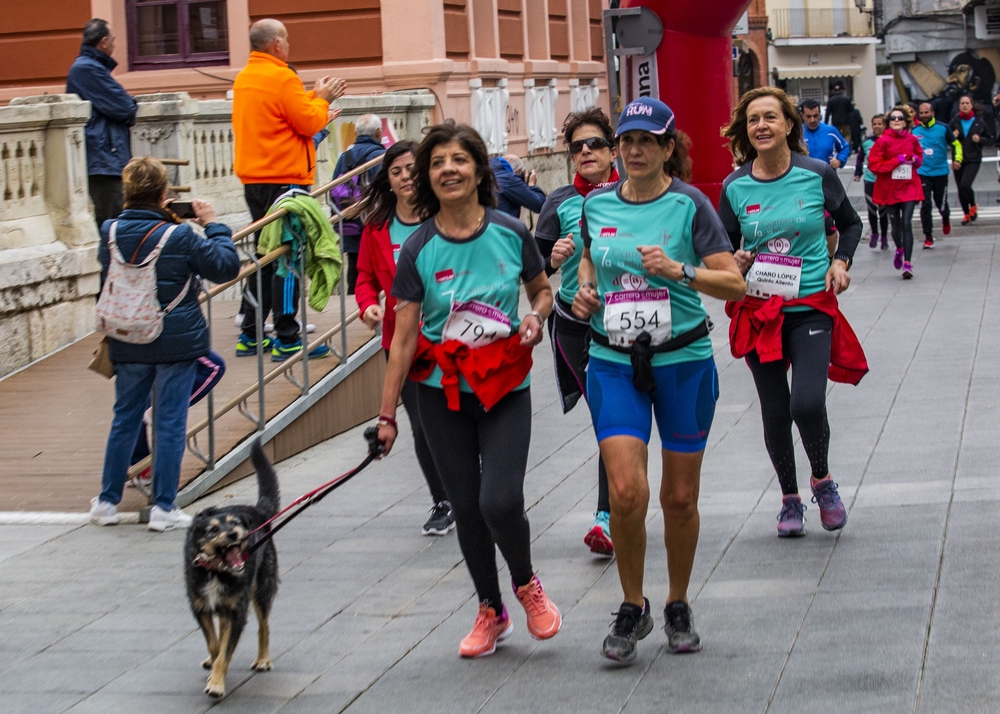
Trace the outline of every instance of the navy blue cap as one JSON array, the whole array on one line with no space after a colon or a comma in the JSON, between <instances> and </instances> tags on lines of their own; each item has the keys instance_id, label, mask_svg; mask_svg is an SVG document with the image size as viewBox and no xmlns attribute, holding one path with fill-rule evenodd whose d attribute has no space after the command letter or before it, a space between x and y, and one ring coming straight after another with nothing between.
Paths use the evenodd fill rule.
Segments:
<instances>
[{"instance_id":1,"label":"navy blue cap","mask_svg":"<svg viewBox=\"0 0 1000 714\"><path fill-rule=\"evenodd\" d=\"M640 97L627 105L620 115L616 136L620 136L627 131L640 130L660 135L673 130L675 118L673 112L665 103L650 97Z\"/></svg>"}]
</instances>

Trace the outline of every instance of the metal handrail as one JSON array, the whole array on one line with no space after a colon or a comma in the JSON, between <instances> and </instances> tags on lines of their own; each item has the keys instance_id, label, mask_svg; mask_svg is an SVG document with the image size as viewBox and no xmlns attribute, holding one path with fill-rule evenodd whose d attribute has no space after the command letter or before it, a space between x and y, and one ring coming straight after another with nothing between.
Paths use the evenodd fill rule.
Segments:
<instances>
[{"instance_id":1,"label":"metal handrail","mask_svg":"<svg viewBox=\"0 0 1000 714\"><path fill-rule=\"evenodd\" d=\"M301 383L294 379L288 380L301 387L302 393L292 405L311 394L311 388L308 371L308 352L317 345L327 343L337 335L341 334L341 349L337 352L342 366L347 358L347 326L359 319L360 311L356 310L349 315L346 311L346 288L343 278L339 287L341 306L340 322L311 341L306 330L307 314L305 275L297 275L300 283L301 313L303 349L265 374L263 363L263 350L257 350L258 374L256 381L216 410L211 392L207 397L208 416L188 428L186 435L187 448L213 471L216 464L214 428L218 419L237 408L247 416L249 409L242 406L255 394L259 394L258 414L255 420L258 433L264 430L266 423L266 403L264 387L282 374L287 375L296 364L302 363L303 379ZM284 245L262 256L256 256L251 248L248 257L250 263L242 268L235 279L203 290L199 297L199 303L205 303L211 316L211 299L256 274L259 296L261 284L261 269L291 251L290 245ZM379 156L308 192L313 198L328 197L330 190L382 164L383 156ZM238 242L287 215L288 209L280 208L232 234L232 241ZM327 200L333 214L330 221L340 224L339 234L343 236L343 221L359 215L364 209L364 203L360 202L342 212ZM129 468L128 475L132 479L155 462L156 451L154 422L151 455ZM205 454L198 448L195 437L205 429L209 430L209 454ZM263 334L262 310L256 309L257 335ZM304 273L305 246L299 245L299 265ZM243 295L254 302L253 293ZM143 492L151 501L151 494L143 488ZM211 341L211 322L209 318L208 326Z\"/></svg>"}]
</instances>

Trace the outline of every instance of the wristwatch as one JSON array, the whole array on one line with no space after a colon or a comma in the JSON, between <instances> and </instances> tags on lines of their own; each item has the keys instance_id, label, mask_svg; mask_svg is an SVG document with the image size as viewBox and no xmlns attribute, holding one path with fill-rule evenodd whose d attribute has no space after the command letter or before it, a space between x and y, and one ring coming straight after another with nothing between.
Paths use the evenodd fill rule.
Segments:
<instances>
[{"instance_id":1,"label":"wristwatch","mask_svg":"<svg viewBox=\"0 0 1000 714\"><path fill-rule=\"evenodd\" d=\"M692 280L696 278L696 270L694 266L684 263L682 266L682 272L683 276L680 282L685 286L688 286Z\"/></svg>"}]
</instances>

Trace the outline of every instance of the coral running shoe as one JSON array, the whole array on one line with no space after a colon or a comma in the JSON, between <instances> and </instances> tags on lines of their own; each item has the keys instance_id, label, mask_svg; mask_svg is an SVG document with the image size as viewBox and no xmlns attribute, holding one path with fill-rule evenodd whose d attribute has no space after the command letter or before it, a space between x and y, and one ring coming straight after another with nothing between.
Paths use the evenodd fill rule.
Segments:
<instances>
[{"instance_id":1,"label":"coral running shoe","mask_svg":"<svg viewBox=\"0 0 1000 714\"><path fill-rule=\"evenodd\" d=\"M965 213L962 220L961 225L965 226L970 224L971 220L970 213Z\"/></svg>"},{"instance_id":2,"label":"coral running shoe","mask_svg":"<svg viewBox=\"0 0 1000 714\"><path fill-rule=\"evenodd\" d=\"M813 502L819 506L822 525L824 529L829 531L841 529L846 524L847 518L846 508L839 495L836 485L829 476L819 481L812 481Z\"/></svg>"},{"instance_id":3,"label":"coral running shoe","mask_svg":"<svg viewBox=\"0 0 1000 714\"><path fill-rule=\"evenodd\" d=\"M777 536L782 537L799 537L804 535L804 519L803 514L806 508L798 494L783 495L783 505L777 517Z\"/></svg>"},{"instance_id":4,"label":"coral running shoe","mask_svg":"<svg viewBox=\"0 0 1000 714\"><path fill-rule=\"evenodd\" d=\"M970 205L970 211L969 216L973 222L977 220L978 214L978 208L977 204Z\"/></svg>"},{"instance_id":5,"label":"coral running shoe","mask_svg":"<svg viewBox=\"0 0 1000 714\"><path fill-rule=\"evenodd\" d=\"M507 613L506 606L502 606L502 614L498 617L494 609L485 602L479 604L479 609L473 629L460 643L459 653L461 657L475 658L489 656L495 652L497 643L509 637L513 630L512 622Z\"/></svg>"},{"instance_id":6,"label":"coral running shoe","mask_svg":"<svg viewBox=\"0 0 1000 714\"><path fill-rule=\"evenodd\" d=\"M561 627L561 613L552 601L548 598L537 576L533 576L527 585L519 587L514 586L515 595L525 610L527 617L527 628L532 637L539 640L547 639L556 635Z\"/></svg>"},{"instance_id":7,"label":"coral running shoe","mask_svg":"<svg viewBox=\"0 0 1000 714\"><path fill-rule=\"evenodd\" d=\"M902 267L904 255L904 252L902 248L897 248L895 253L893 262L894 268L898 270Z\"/></svg>"},{"instance_id":8,"label":"coral running shoe","mask_svg":"<svg viewBox=\"0 0 1000 714\"><path fill-rule=\"evenodd\" d=\"M603 556L610 557L614 555L614 549L610 534L610 528L609 524L610 514L606 511L597 511L595 514L595 521L593 526L587 534L584 539L585 544L589 547L592 553Z\"/></svg>"}]
</instances>

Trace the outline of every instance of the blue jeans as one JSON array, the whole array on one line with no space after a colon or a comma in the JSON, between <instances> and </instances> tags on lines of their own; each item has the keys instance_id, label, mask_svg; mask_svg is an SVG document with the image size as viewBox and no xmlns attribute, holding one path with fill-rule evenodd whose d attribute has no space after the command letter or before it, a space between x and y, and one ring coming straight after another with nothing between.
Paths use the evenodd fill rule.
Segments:
<instances>
[{"instance_id":1,"label":"blue jeans","mask_svg":"<svg viewBox=\"0 0 1000 714\"><path fill-rule=\"evenodd\" d=\"M131 456L140 430L144 428L142 417L155 383L156 397L154 412L156 451L152 488L156 505L165 510L173 509L178 489L181 462L185 448L188 407L195 377L197 360L160 364L115 363L116 383L115 414L107 442L100 500L117 505L121 501Z\"/></svg>"}]
</instances>

